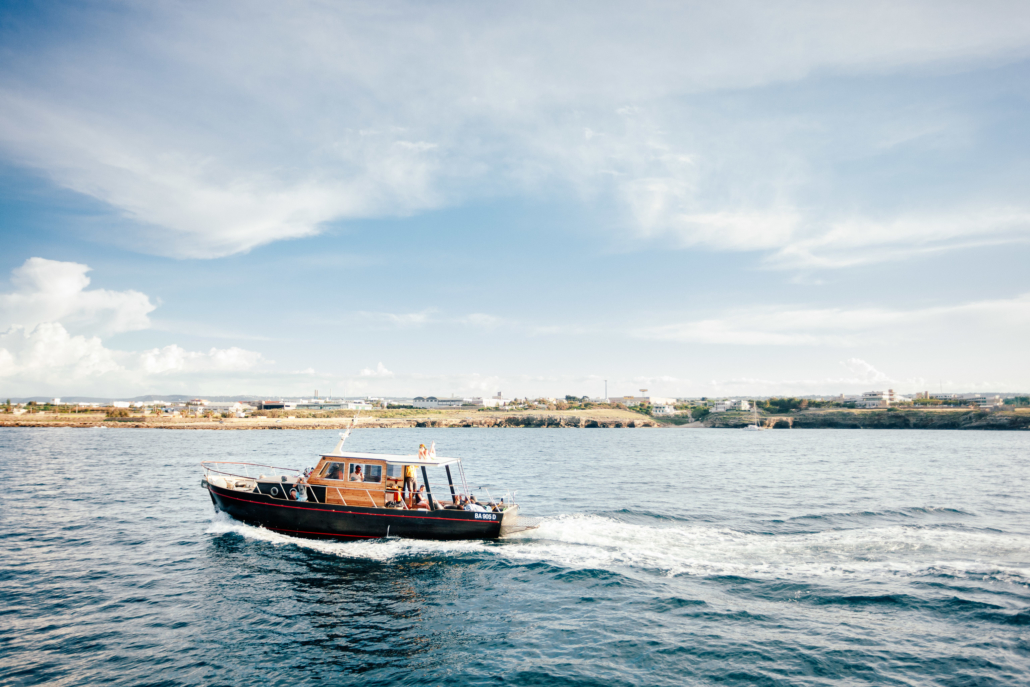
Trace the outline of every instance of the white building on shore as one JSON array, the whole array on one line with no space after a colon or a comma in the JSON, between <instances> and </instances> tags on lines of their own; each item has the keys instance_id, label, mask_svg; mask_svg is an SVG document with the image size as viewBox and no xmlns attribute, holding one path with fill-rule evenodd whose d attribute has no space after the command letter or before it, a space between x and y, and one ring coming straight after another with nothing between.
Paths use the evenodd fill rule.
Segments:
<instances>
[{"instance_id":1,"label":"white building on shore","mask_svg":"<svg viewBox=\"0 0 1030 687\"><path fill-rule=\"evenodd\" d=\"M622 404L628 406L644 404L645 403L653 406L658 405L675 405L677 399L668 397L646 396L629 396L615 397L613 396L608 398L608 402Z\"/></svg>"},{"instance_id":2,"label":"white building on shore","mask_svg":"<svg viewBox=\"0 0 1030 687\"><path fill-rule=\"evenodd\" d=\"M716 402L710 412L744 411L750 410L751 406L747 400L738 399L736 400L725 400Z\"/></svg>"},{"instance_id":3,"label":"white building on shore","mask_svg":"<svg viewBox=\"0 0 1030 687\"><path fill-rule=\"evenodd\" d=\"M896 400L893 389L886 391L874 391L864 392L860 398L855 401L856 408L888 408L890 404Z\"/></svg>"},{"instance_id":4,"label":"white building on shore","mask_svg":"<svg viewBox=\"0 0 1030 687\"><path fill-rule=\"evenodd\" d=\"M967 402L972 405L974 404L981 408L989 408L1003 405L1004 401L1001 396L996 395L974 394L963 394L960 400Z\"/></svg>"},{"instance_id":5,"label":"white building on shore","mask_svg":"<svg viewBox=\"0 0 1030 687\"><path fill-rule=\"evenodd\" d=\"M471 405L482 407L503 407L510 404L511 400L503 397L500 391L495 395L497 396L487 398L477 397L470 399Z\"/></svg>"},{"instance_id":6,"label":"white building on shore","mask_svg":"<svg viewBox=\"0 0 1030 687\"><path fill-rule=\"evenodd\" d=\"M468 399L458 397L440 398L432 396L424 397L414 397L412 404L415 408L427 409L460 407L471 401Z\"/></svg>"}]
</instances>

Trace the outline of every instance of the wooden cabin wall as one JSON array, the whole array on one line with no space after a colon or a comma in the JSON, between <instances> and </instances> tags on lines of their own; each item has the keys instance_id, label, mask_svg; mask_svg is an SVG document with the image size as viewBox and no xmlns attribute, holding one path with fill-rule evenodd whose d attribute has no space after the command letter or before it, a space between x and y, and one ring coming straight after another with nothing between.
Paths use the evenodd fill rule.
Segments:
<instances>
[{"instance_id":1,"label":"wooden cabin wall","mask_svg":"<svg viewBox=\"0 0 1030 687\"><path fill-rule=\"evenodd\" d=\"M312 474L317 475L321 473L325 464L333 462L346 463L346 472L349 476L351 464L370 465L379 465L384 479L379 482L352 482L348 480L331 480L320 477L313 477L309 480L309 484L326 486L325 503L361 507L384 507L386 495L386 461L366 460L354 460L335 458L323 458Z\"/></svg>"}]
</instances>

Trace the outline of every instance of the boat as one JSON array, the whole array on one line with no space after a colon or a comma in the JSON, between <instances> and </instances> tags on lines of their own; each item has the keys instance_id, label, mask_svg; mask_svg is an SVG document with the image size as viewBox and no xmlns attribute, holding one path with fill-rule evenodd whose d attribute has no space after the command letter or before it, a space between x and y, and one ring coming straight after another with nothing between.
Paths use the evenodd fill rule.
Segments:
<instances>
[{"instance_id":1,"label":"boat","mask_svg":"<svg viewBox=\"0 0 1030 687\"><path fill-rule=\"evenodd\" d=\"M757 407L757 403L752 403L752 423L744 428L748 431L762 431L766 429L759 424L759 419Z\"/></svg>"},{"instance_id":2,"label":"boat","mask_svg":"<svg viewBox=\"0 0 1030 687\"><path fill-rule=\"evenodd\" d=\"M200 485L210 493L215 510L242 522L296 537L338 540L370 539L391 537L446 540L499 538L538 527L539 521L521 516L512 491L495 502L486 489L487 497L471 511L461 505L475 498L467 483L461 459L433 455L398 455L343 451L346 432L332 452L320 455L319 462L307 475L296 469L227 461L202 461L204 475ZM405 489L404 468L410 466L420 478L424 491ZM430 482L430 473L435 473L438 481Z\"/></svg>"}]
</instances>

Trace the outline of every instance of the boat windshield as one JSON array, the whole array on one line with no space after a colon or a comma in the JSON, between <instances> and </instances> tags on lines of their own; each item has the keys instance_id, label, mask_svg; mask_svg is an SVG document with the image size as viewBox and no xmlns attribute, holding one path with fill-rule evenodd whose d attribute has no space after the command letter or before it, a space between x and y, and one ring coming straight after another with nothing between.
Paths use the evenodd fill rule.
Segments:
<instances>
[{"instance_id":1,"label":"boat windshield","mask_svg":"<svg viewBox=\"0 0 1030 687\"><path fill-rule=\"evenodd\" d=\"M322 475L320 475L326 479L335 480L344 480L345 478L346 463L340 462L329 462L324 469Z\"/></svg>"},{"instance_id":2,"label":"boat windshield","mask_svg":"<svg viewBox=\"0 0 1030 687\"><path fill-rule=\"evenodd\" d=\"M350 463L349 481L365 482L370 483L378 483L382 481L382 466L372 464Z\"/></svg>"}]
</instances>

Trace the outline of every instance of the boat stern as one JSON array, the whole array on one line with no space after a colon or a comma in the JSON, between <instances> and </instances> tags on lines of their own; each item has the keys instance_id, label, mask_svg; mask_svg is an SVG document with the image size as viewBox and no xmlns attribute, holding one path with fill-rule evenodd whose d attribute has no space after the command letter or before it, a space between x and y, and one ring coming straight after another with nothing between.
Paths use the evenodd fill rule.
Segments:
<instances>
[{"instance_id":1,"label":"boat stern","mask_svg":"<svg viewBox=\"0 0 1030 687\"><path fill-rule=\"evenodd\" d=\"M520 507L516 504L504 511L501 522L500 529L500 537L504 537L530 530L538 528L541 522L541 518L531 518L520 515Z\"/></svg>"}]
</instances>

